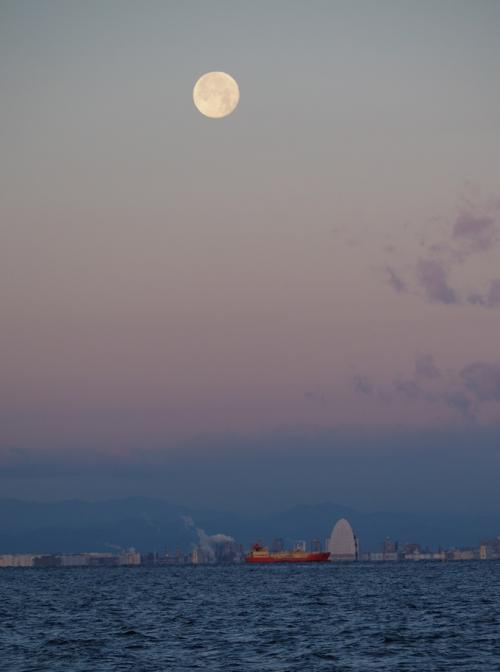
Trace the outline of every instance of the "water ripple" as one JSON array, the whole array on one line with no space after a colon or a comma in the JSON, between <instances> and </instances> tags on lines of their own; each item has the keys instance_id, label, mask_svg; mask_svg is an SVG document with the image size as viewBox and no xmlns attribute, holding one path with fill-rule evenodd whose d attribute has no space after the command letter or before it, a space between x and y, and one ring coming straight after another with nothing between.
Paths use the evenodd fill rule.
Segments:
<instances>
[{"instance_id":1,"label":"water ripple","mask_svg":"<svg viewBox=\"0 0 500 672\"><path fill-rule=\"evenodd\" d=\"M0 657L2 668L9 672L179 672L188 670L250 672L365 672L436 672L441 671L500 672L500 562L444 564L422 563L254 567L241 566L211 567L27 569L0 570Z\"/></svg>"}]
</instances>

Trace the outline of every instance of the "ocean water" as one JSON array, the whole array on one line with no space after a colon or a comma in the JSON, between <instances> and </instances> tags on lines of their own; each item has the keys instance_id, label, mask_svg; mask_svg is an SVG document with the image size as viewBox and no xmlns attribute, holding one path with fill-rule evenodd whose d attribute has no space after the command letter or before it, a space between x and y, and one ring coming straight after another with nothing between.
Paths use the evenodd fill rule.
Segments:
<instances>
[{"instance_id":1,"label":"ocean water","mask_svg":"<svg viewBox=\"0 0 500 672\"><path fill-rule=\"evenodd\" d=\"M4 672L155 672L192 670L338 672L379 670L405 672L452 670L500 672L500 562L426 563L419 563L268 566L202 566L133 568L0 569L0 669Z\"/></svg>"}]
</instances>

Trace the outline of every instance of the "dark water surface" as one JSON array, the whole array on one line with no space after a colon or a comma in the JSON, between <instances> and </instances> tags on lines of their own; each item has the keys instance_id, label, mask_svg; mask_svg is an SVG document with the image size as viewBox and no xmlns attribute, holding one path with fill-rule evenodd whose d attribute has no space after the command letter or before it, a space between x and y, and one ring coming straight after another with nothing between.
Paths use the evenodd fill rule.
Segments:
<instances>
[{"instance_id":1,"label":"dark water surface","mask_svg":"<svg viewBox=\"0 0 500 672\"><path fill-rule=\"evenodd\" d=\"M157 672L169 670L286 671L420 671L459 670L492 672L500 669L500 562L421 563L332 565L130 568L0 569L0 670L7 672L97 672L112 671Z\"/></svg>"}]
</instances>

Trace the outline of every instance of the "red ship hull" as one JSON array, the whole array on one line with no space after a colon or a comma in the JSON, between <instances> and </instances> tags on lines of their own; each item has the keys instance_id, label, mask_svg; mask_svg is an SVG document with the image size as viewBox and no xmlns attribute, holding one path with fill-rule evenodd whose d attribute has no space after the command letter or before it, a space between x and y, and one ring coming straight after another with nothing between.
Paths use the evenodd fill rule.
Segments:
<instances>
[{"instance_id":1,"label":"red ship hull","mask_svg":"<svg viewBox=\"0 0 500 672\"><path fill-rule=\"evenodd\" d=\"M251 553L245 557L245 562L255 564L288 563L299 563L320 562L324 562L328 561L330 554L329 552L312 552L308 553L298 552L291 552L287 553L270 553L266 555L254 555Z\"/></svg>"}]
</instances>

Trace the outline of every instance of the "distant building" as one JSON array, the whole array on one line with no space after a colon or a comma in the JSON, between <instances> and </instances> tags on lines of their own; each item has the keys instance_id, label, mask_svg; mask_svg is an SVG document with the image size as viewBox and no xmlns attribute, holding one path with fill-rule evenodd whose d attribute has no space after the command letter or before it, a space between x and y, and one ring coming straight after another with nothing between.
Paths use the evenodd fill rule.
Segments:
<instances>
[{"instance_id":1,"label":"distant building","mask_svg":"<svg viewBox=\"0 0 500 672\"><path fill-rule=\"evenodd\" d=\"M395 541L388 537L387 536L383 543L383 548L382 552L383 556L383 560L388 561L395 561L399 560L398 545L397 541Z\"/></svg>"},{"instance_id":2,"label":"distant building","mask_svg":"<svg viewBox=\"0 0 500 672\"><path fill-rule=\"evenodd\" d=\"M328 542L328 549L331 561L351 561L358 560L359 556L359 550L358 541L348 521L344 517L335 524Z\"/></svg>"},{"instance_id":3,"label":"distant building","mask_svg":"<svg viewBox=\"0 0 500 672\"><path fill-rule=\"evenodd\" d=\"M385 538L383 545L383 553L386 554L390 554L397 553L398 549L398 545L397 542L388 537Z\"/></svg>"},{"instance_id":4,"label":"distant building","mask_svg":"<svg viewBox=\"0 0 500 672\"><path fill-rule=\"evenodd\" d=\"M202 550L199 546L195 546L197 547L193 548L191 556L191 560L192 564L202 564L204 561Z\"/></svg>"},{"instance_id":5,"label":"distant building","mask_svg":"<svg viewBox=\"0 0 500 672\"><path fill-rule=\"evenodd\" d=\"M417 543L406 543L403 549L403 553L406 557L406 555L413 556L420 555L422 551L421 546Z\"/></svg>"},{"instance_id":6,"label":"distant building","mask_svg":"<svg viewBox=\"0 0 500 672\"><path fill-rule=\"evenodd\" d=\"M235 542L226 540L222 542L217 542L214 546L215 562L220 563L231 563L240 562L243 554L241 546Z\"/></svg>"},{"instance_id":7,"label":"distant building","mask_svg":"<svg viewBox=\"0 0 500 672\"><path fill-rule=\"evenodd\" d=\"M103 552L91 552L85 554L87 558L87 562L88 566L94 567L98 567L105 566L105 567L116 566L118 565L118 556L111 553Z\"/></svg>"},{"instance_id":8,"label":"distant building","mask_svg":"<svg viewBox=\"0 0 500 672\"><path fill-rule=\"evenodd\" d=\"M61 555L61 566L66 567L77 567L88 566L88 557L83 554L75 554L71 555Z\"/></svg>"},{"instance_id":9,"label":"distant building","mask_svg":"<svg viewBox=\"0 0 500 672\"><path fill-rule=\"evenodd\" d=\"M310 544L311 553L312 552L321 552L321 543L319 539L313 539Z\"/></svg>"},{"instance_id":10,"label":"distant building","mask_svg":"<svg viewBox=\"0 0 500 672\"><path fill-rule=\"evenodd\" d=\"M22 554L0 555L0 567L72 567L95 566L120 566L141 565L141 555L133 549L129 549L116 556L110 553L55 554L46 554L32 555Z\"/></svg>"},{"instance_id":11,"label":"distant building","mask_svg":"<svg viewBox=\"0 0 500 672\"><path fill-rule=\"evenodd\" d=\"M495 538L497 539L488 540L482 543L480 547L479 557L484 560L489 559L500 559L500 537Z\"/></svg>"},{"instance_id":12,"label":"distant building","mask_svg":"<svg viewBox=\"0 0 500 672\"><path fill-rule=\"evenodd\" d=\"M61 566L61 557L58 555L42 555L34 557L33 562L33 566L38 568L43 567L57 567Z\"/></svg>"},{"instance_id":13,"label":"distant building","mask_svg":"<svg viewBox=\"0 0 500 672\"><path fill-rule=\"evenodd\" d=\"M5 554L0 556L0 567L32 567L35 556L27 554Z\"/></svg>"},{"instance_id":14,"label":"distant building","mask_svg":"<svg viewBox=\"0 0 500 672\"><path fill-rule=\"evenodd\" d=\"M471 548L465 548L463 549L451 549L447 555L447 559L460 561L469 560L480 559L480 550Z\"/></svg>"},{"instance_id":15,"label":"distant building","mask_svg":"<svg viewBox=\"0 0 500 672\"><path fill-rule=\"evenodd\" d=\"M133 548L129 548L118 556L118 564L124 566L135 566L141 564L141 555Z\"/></svg>"},{"instance_id":16,"label":"distant building","mask_svg":"<svg viewBox=\"0 0 500 672\"><path fill-rule=\"evenodd\" d=\"M192 564L212 564L216 562L215 553L211 546L203 545L197 545L193 550L191 554L190 560ZM166 561L164 564L178 564L180 560L172 558L171 562Z\"/></svg>"},{"instance_id":17,"label":"distant building","mask_svg":"<svg viewBox=\"0 0 500 672\"><path fill-rule=\"evenodd\" d=\"M157 564L158 564L158 553L156 552L148 552L150 553L142 554L141 557L141 564L148 566L153 566Z\"/></svg>"}]
</instances>

